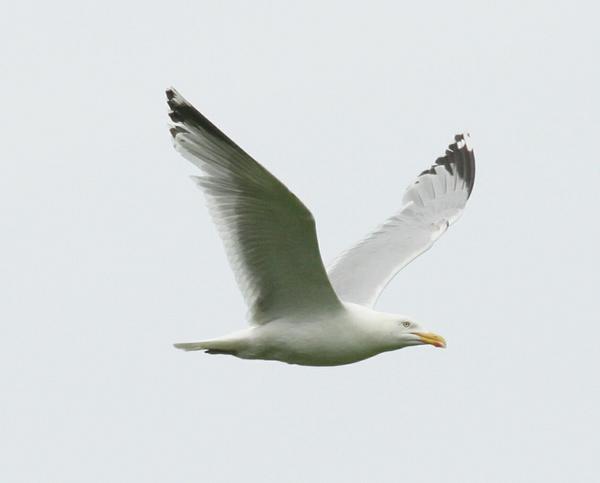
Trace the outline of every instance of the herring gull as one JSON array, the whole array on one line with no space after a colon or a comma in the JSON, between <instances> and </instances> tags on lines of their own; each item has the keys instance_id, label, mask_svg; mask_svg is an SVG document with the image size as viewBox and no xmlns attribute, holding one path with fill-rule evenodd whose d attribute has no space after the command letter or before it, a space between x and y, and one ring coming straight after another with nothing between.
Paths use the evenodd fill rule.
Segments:
<instances>
[{"instance_id":1,"label":"herring gull","mask_svg":"<svg viewBox=\"0 0 600 483\"><path fill-rule=\"evenodd\" d=\"M170 130L175 148L202 171L203 175L192 177L204 194L211 214L220 234L237 282L249 308L249 327L221 337L194 342L174 344L176 348L191 351L203 350L210 354L228 354L244 359L276 360L292 364L315 366L332 366L353 363L381 353L409 346L428 344L438 347L446 347L445 338L424 329L410 316L378 312L373 308L381 292L398 271L431 246L461 214L473 188L475 171L474 156L468 133L456 135L455 140L430 168L422 172L404 193L399 211L361 241L339 256L326 271L320 255L313 216L304 204L275 177L224 134L175 90L166 91L171 121Z\"/></svg>"}]
</instances>

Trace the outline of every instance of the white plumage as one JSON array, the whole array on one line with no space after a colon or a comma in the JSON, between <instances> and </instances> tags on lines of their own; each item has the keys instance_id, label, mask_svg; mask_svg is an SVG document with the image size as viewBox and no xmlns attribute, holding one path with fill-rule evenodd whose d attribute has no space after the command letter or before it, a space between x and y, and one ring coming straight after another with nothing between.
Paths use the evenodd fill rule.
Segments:
<instances>
[{"instance_id":1,"label":"white plumage","mask_svg":"<svg viewBox=\"0 0 600 483\"><path fill-rule=\"evenodd\" d=\"M423 172L404 194L401 209L376 230L337 259L326 273L320 256L313 216L303 203L278 180L226 136L172 88L167 93L172 123L171 132L176 149L204 173L193 178L204 193L211 213L223 240L230 263L249 308L250 327L227 336L193 343L175 344L177 348L227 354L249 359L266 359L306 365L339 365L358 361L382 352L413 345L427 344L446 346L442 337L424 331L415 321L406 316L376 312L372 308L384 287L400 269L431 246L460 215L473 187L475 169L473 152L467 135L457 135L456 140L431 168Z\"/></svg>"},{"instance_id":2,"label":"white plumage","mask_svg":"<svg viewBox=\"0 0 600 483\"><path fill-rule=\"evenodd\" d=\"M406 191L402 199L402 208L377 229L349 250L341 255L328 270L329 277L336 292L341 299L369 307L373 307L382 291L395 274L420 254L429 249L432 245L460 215L469 197L474 182L474 160L472 150L468 144L469 136L457 136L457 143L450 146L445 156L438 159L439 163L421 174L418 178ZM466 173L450 167L464 165Z\"/></svg>"}]
</instances>

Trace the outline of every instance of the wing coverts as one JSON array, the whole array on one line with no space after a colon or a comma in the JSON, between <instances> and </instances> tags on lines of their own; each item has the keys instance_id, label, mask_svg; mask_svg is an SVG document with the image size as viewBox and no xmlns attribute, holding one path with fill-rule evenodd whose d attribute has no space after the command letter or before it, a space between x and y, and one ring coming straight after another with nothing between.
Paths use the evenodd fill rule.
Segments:
<instances>
[{"instance_id":1,"label":"wing coverts","mask_svg":"<svg viewBox=\"0 0 600 483\"><path fill-rule=\"evenodd\" d=\"M469 143L470 139L468 134L455 135L455 142L449 145L444 155L438 158L433 166L420 174L412 185L406 190L402 199L402 208L367 237L344 253L333 263L328 272L332 284L340 299L366 306L373 307L382 291L396 273L431 246L461 214L474 186L475 168L474 153Z\"/></svg>"},{"instance_id":2,"label":"wing coverts","mask_svg":"<svg viewBox=\"0 0 600 483\"><path fill-rule=\"evenodd\" d=\"M328 278L320 255L313 216L300 200L262 166L246 153L172 88L166 91L172 124L171 133L175 147L183 156L201 169L205 175L193 178L205 194L210 211L224 243L227 255L250 311L250 321L259 324L297 312L307 314L340 308L341 304L334 291Z\"/></svg>"}]
</instances>

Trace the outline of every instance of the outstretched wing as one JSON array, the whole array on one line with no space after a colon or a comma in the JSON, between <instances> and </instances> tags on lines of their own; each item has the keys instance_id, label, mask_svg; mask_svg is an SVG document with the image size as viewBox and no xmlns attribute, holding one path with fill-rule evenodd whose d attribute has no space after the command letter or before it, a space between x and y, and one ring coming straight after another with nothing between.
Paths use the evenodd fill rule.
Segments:
<instances>
[{"instance_id":1,"label":"outstretched wing","mask_svg":"<svg viewBox=\"0 0 600 483\"><path fill-rule=\"evenodd\" d=\"M433 166L419 175L417 179L406 191L403 197L401 210L363 240L339 257L328 270L329 277L336 292L342 300L370 307L374 306L381 292L398 271L431 246L461 214L473 188L475 172L475 163L473 151L469 143L469 134L455 136L455 142L448 147L444 156L438 158Z\"/></svg>"},{"instance_id":2,"label":"outstretched wing","mask_svg":"<svg viewBox=\"0 0 600 483\"><path fill-rule=\"evenodd\" d=\"M175 147L183 156L201 169L205 176L193 177L206 196L208 206L222 238L237 281L250 309L250 320L255 323L264 323L277 318L299 312L304 313L321 312L341 306L328 278L319 252L314 219L304 204L278 180L233 142L172 88L166 91L172 124L171 133Z\"/></svg>"}]
</instances>

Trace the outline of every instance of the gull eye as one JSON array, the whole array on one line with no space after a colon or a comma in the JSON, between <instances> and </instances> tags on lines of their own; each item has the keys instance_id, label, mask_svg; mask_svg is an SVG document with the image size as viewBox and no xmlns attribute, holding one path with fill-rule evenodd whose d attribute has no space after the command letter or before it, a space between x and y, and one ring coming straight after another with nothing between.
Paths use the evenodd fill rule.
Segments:
<instances>
[{"instance_id":1,"label":"gull eye","mask_svg":"<svg viewBox=\"0 0 600 483\"><path fill-rule=\"evenodd\" d=\"M410 327L411 323L408 321L404 321L403 320L402 325L407 328Z\"/></svg>"}]
</instances>

